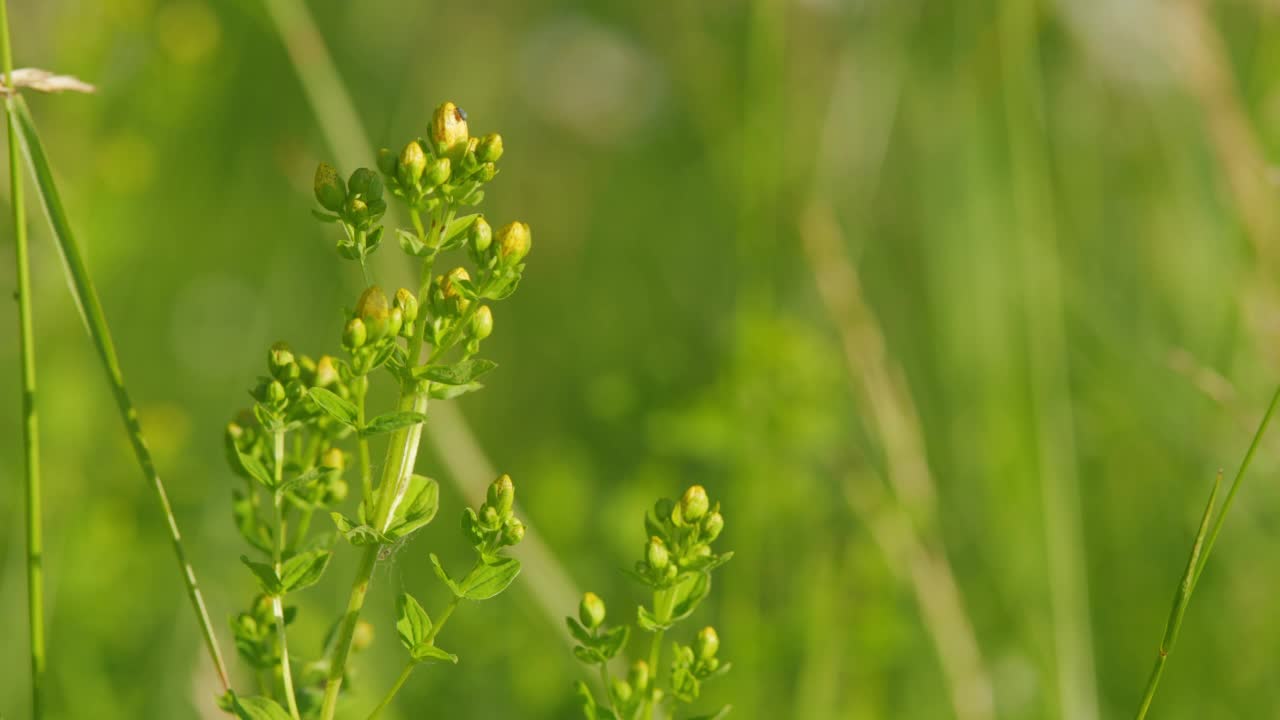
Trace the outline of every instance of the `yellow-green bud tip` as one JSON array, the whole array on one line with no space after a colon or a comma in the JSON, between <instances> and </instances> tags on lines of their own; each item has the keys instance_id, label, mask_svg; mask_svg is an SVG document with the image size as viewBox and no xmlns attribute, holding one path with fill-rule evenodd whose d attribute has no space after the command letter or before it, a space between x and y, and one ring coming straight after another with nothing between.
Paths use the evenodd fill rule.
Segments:
<instances>
[{"instance_id":1,"label":"yellow-green bud tip","mask_svg":"<svg viewBox=\"0 0 1280 720\"><path fill-rule=\"evenodd\" d=\"M431 139L435 143L441 154L447 154L460 153L465 150L469 137L467 121L464 113L453 102L445 102L437 108L433 116L431 128Z\"/></svg>"},{"instance_id":2,"label":"yellow-green bud tip","mask_svg":"<svg viewBox=\"0 0 1280 720\"><path fill-rule=\"evenodd\" d=\"M515 490L513 482L509 475L504 473L497 478L488 488L487 497L488 504L496 509L500 515L504 516L510 512L513 506Z\"/></svg>"},{"instance_id":3,"label":"yellow-green bud tip","mask_svg":"<svg viewBox=\"0 0 1280 720\"><path fill-rule=\"evenodd\" d=\"M494 132L483 137L479 143L476 152L477 159L482 163L493 163L500 159L503 153L503 141L501 135Z\"/></svg>"},{"instance_id":4,"label":"yellow-green bud tip","mask_svg":"<svg viewBox=\"0 0 1280 720\"><path fill-rule=\"evenodd\" d=\"M427 166L427 157L421 145L416 141L410 141L402 151L399 157L397 170L399 180L406 185L414 185L421 179Z\"/></svg>"},{"instance_id":5,"label":"yellow-green bud tip","mask_svg":"<svg viewBox=\"0 0 1280 720\"><path fill-rule=\"evenodd\" d=\"M319 464L324 468L332 470L341 470L345 468L346 459L344 454L340 449L335 447L328 450L324 453Z\"/></svg>"},{"instance_id":6,"label":"yellow-green bud tip","mask_svg":"<svg viewBox=\"0 0 1280 720\"><path fill-rule=\"evenodd\" d=\"M352 637L352 648L357 651L361 651L371 646L374 641L375 635L374 626L370 623L366 621L359 621L356 625Z\"/></svg>"},{"instance_id":7,"label":"yellow-green bud tip","mask_svg":"<svg viewBox=\"0 0 1280 720\"><path fill-rule=\"evenodd\" d=\"M367 329L363 321L358 317L351 319L346 326L343 336L343 345L354 350L363 346L367 339Z\"/></svg>"},{"instance_id":8,"label":"yellow-green bud tip","mask_svg":"<svg viewBox=\"0 0 1280 720\"><path fill-rule=\"evenodd\" d=\"M381 288L375 285L370 287L364 291L357 302L354 315L363 321L370 340L378 340L387 334L389 327L389 310L387 297Z\"/></svg>"},{"instance_id":9,"label":"yellow-green bud tip","mask_svg":"<svg viewBox=\"0 0 1280 720\"><path fill-rule=\"evenodd\" d=\"M646 549L646 560L651 567L657 570L661 570L667 567L669 562L669 552L660 538L655 536L651 537Z\"/></svg>"},{"instance_id":10,"label":"yellow-green bud tip","mask_svg":"<svg viewBox=\"0 0 1280 720\"><path fill-rule=\"evenodd\" d=\"M343 204L346 199L346 189L343 181L333 166L326 163L320 163L317 168L314 180L314 194L321 206L332 212L339 212L342 208Z\"/></svg>"},{"instance_id":11,"label":"yellow-green bud tip","mask_svg":"<svg viewBox=\"0 0 1280 720\"><path fill-rule=\"evenodd\" d=\"M418 313L418 303L415 295L409 290L405 288L401 288L396 291L394 305L401 310L404 322L411 323L416 320Z\"/></svg>"},{"instance_id":12,"label":"yellow-green bud tip","mask_svg":"<svg viewBox=\"0 0 1280 720\"><path fill-rule=\"evenodd\" d=\"M713 541L719 536L724 527L724 520L722 516L719 512L714 512L706 516L703 521L702 526L703 535L708 542Z\"/></svg>"},{"instance_id":13,"label":"yellow-green bud tip","mask_svg":"<svg viewBox=\"0 0 1280 720\"><path fill-rule=\"evenodd\" d=\"M582 598L579 609L579 619L582 624L589 629L595 629L603 623L606 616L606 609L603 600L593 592L585 592Z\"/></svg>"},{"instance_id":14,"label":"yellow-green bud tip","mask_svg":"<svg viewBox=\"0 0 1280 720\"><path fill-rule=\"evenodd\" d=\"M698 658L704 661L711 660L716 654L719 648L720 642L715 629L711 626L707 626L700 630L695 641L695 652Z\"/></svg>"},{"instance_id":15,"label":"yellow-green bud tip","mask_svg":"<svg viewBox=\"0 0 1280 720\"><path fill-rule=\"evenodd\" d=\"M521 261L529 253L531 246L531 229L526 223L516 221L505 225L498 231L497 238L500 256L505 264L513 265Z\"/></svg>"},{"instance_id":16,"label":"yellow-green bud tip","mask_svg":"<svg viewBox=\"0 0 1280 720\"><path fill-rule=\"evenodd\" d=\"M469 229L469 238L472 246L478 254L484 254L492 244L493 234L492 228L483 217L478 217L473 223Z\"/></svg>"},{"instance_id":17,"label":"yellow-green bud tip","mask_svg":"<svg viewBox=\"0 0 1280 720\"><path fill-rule=\"evenodd\" d=\"M478 340L482 340L488 337L492 333L493 327L493 319L491 309L487 306L482 306L476 310L472 320L472 324L471 329L473 337Z\"/></svg>"},{"instance_id":18,"label":"yellow-green bud tip","mask_svg":"<svg viewBox=\"0 0 1280 720\"><path fill-rule=\"evenodd\" d=\"M694 485L687 490L681 500L681 513L686 521L695 522L705 515L709 507L709 500L705 489L699 485Z\"/></svg>"}]
</instances>

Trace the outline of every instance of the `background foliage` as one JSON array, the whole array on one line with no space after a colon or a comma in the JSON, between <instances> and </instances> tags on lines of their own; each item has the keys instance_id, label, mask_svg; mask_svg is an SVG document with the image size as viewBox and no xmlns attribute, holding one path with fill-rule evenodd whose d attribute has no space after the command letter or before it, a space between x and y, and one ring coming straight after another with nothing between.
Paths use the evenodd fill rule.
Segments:
<instances>
[{"instance_id":1,"label":"background foliage","mask_svg":"<svg viewBox=\"0 0 1280 720\"><path fill-rule=\"evenodd\" d=\"M468 109L477 132L502 131L508 152L489 196L491 217L527 219L538 236L519 301L498 315L490 391L459 401L487 453L520 483L522 513L574 579L619 607L642 594L620 571L642 548L641 514L652 498L700 481L726 506L725 546L738 551L700 615L718 626L734 672L707 692L742 718L939 718L953 713L937 643L957 627L921 609L946 604L952 575L1000 718L1113 717L1133 710L1214 469L1236 464L1277 375L1280 238L1270 158L1280 140L1280 13L1266 2L798 0L308 3L375 144L415 135L446 97ZM315 162L334 158L267 11L255 0L20 0L10 4L17 64L74 73L100 86L98 96L30 97L113 326L120 355L218 624L252 591L235 555L221 428L273 339L313 353L332 345L360 281L308 213ZM189 717L215 690L150 497L136 470L42 224L35 224L33 246L46 486L52 712L61 718ZM1275 550L1280 540L1277 438L1267 442L1200 587L1155 710L1161 718L1268 717L1280 706ZM575 660L521 582L485 613L463 614L449 628L467 663L418 673L403 693L401 718L422 698L472 717L575 717ZM26 708L16 341L2 341L0 366L0 504L0 712L21 719ZM379 569L369 611L381 634L354 686L373 701L401 662L391 629L396 589L433 590L425 551L409 544ZM461 555L459 491L443 482L442 517L418 541ZM353 568L340 565L299 601L338 608ZM0 288L13 289L12 252L0 253ZM325 623L314 610L301 615L315 638ZM4 312L0 337L15 338L16 316ZM432 451L418 465L445 478Z\"/></svg>"}]
</instances>

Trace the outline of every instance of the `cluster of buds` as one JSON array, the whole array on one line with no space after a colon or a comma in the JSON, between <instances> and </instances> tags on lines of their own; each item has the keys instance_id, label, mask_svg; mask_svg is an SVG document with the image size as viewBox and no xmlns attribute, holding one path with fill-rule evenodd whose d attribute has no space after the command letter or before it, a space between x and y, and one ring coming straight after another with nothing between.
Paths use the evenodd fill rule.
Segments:
<instances>
[{"instance_id":1,"label":"cluster of buds","mask_svg":"<svg viewBox=\"0 0 1280 720\"><path fill-rule=\"evenodd\" d=\"M606 608L603 600L593 592L585 592L580 602L577 618L566 617L566 622L572 635L580 644L574 648L574 653L578 660L588 665L600 665L608 662L624 648L629 637L630 627L625 625L610 628L605 626ZM630 698L636 685L626 685L625 695ZM645 666L645 686L642 691L647 690L647 666Z\"/></svg>"},{"instance_id":2,"label":"cluster of buds","mask_svg":"<svg viewBox=\"0 0 1280 720\"><path fill-rule=\"evenodd\" d=\"M697 700L701 690L701 682L728 671L729 663L721 663L717 656L720 643L717 632L713 627L708 626L700 630L694 640L692 647L676 643L672 671L672 691L675 697L684 702L691 703Z\"/></svg>"},{"instance_id":3,"label":"cluster of buds","mask_svg":"<svg viewBox=\"0 0 1280 720\"><path fill-rule=\"evenodd\" d=\"M242 612L232 617L230 624L238 654L251 667L257 670L269 670L280 662L275 623L272 606L272 599L266 595L260 595L255 598L248 611ZM292 623L296 615L296 607L289 606L284 608L284 618L286 626Z\"/></svg>"},{"instance_id":4,"label":"cluster of buds","mask_svg":"<svg viewBox=\"0 0 1280 720\"><path fill-rule=\"evenodd\" d=\"M338 252L344 257L364 261L377 247L381 241L383 230L380 222L387 209L387 204L383 197L384 191L383 181L377 173L367 168L360 168L354 171L345 184L334 167L322 162L317 168L314 180L314 195L321 206L327 212L313 211L313 215L322 221L340 223L346 236L337 243Z\"/></svg>"},{"instance_id":5,"label":"cluster of buds","mask_svg":"<svg viewBox=\"0 0 1280 720\"><path fill-rule=\"evenodd\" d=\"M522 521L515 517L513 509L515 493L514 485L509 475L503 473L489 486L485 500L477 510L466 508L463 514L462 527L464 534L483 559L495 559L502 548L518 544L524 537L525 527Z\"/></svg>"},{"instance_id":6,"label":"cluster of buds","mask_svg":"<svg viewBox=\"0 0 1280 720\"><path fill-rule=\"evenodd\" d=\"M479 137L471 137L465 112L451 102L445 102L436 109L428 130L428 137L411 140L398 154L386 148L379 151L378 164L392 193L404 199L412 208L431 211L443 200L464 205L478 204L483 197L480 187L494 178L498 171L496 164L503 154L503 142L501 136L495 133Z\"/></svg>"},{"instance_id":7,"label":"cluster of buds","mask_svg":"<svg viewBox=\"0 0 1280 720\"><path fill-rule=\"evenodd\" d=\"M399 288L390 302L383 289L375 285L363 291L349 317L343 331L342 344L352 355L353 371L357 376L365 376L373 369L387 360L397 346L396 337L412 337L416 331L419 309L417 297L406 288Z\"/></svg>"},{"instance_id":8,"label":"cluster of buds","mask_svg":"<svg viewBox=\"0 0 1280 720\"><path fill-rule=\"evenodd\" d=\"M637 564L635 573L654 588L669 588L689 573L707 572L726 561L732 553L716 555L710 547L724 529L724 520L717 503L712 507L704 487L695 484L687 490L678 502L666 499L659 500L646 518L645 524L649 537L644 548L644 556Z\"/></svg>"}]
</instances>

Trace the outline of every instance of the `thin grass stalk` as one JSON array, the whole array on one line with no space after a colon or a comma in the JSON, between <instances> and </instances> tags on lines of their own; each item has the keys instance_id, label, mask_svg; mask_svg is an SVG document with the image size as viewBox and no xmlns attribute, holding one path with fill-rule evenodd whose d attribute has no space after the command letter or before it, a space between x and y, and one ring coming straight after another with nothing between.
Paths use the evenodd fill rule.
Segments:
<instances>
[{"instance_id":1,"label":"thin grass stalk","mask_svg":"<svg viewBox=\"0 0 1280 720\"><path fill-rule=\"evenodd\" d=\"M41 494L34 346L29 251L18 134L11 98L6 98L6 118L17 290L24 465L24 483L26 518L26 553L31 696L32 718L38 720L43 717L43 689L47 663L45 642L43 602L44 590ZM0 0L0 47L6 88L14 88L12 52L9 36L7 2Z\"/></svg>"},{"instance_id":2,"label":"thin grass stalk","mask_svg":"<svg viewBox=\"0 0 1280 720\"><path fill-rule=\"evenodd\" d=\"M22 99L15 96L9 99L10 117L17 122L22 146L56 244L67 272L67 283L102 364L137 461L145 478L152 486L166 522L181 575L210 656L224 692L230 686L226 666L193 570L186 555L177 522L143 434L136 409L127 390L107 321L92 280L68 220L46 155L30 113Z\"/></svg>"}]
</instances>

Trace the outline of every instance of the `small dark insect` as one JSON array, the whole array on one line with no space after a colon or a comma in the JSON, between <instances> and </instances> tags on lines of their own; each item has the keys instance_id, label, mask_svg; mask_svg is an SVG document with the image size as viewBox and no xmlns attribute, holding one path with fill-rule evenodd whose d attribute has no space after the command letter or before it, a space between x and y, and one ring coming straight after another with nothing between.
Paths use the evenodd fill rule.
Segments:
<instances>
[{"instance_id":1,"label":"small dark insect","mask_svg":"<svg viewBox=\"0 0 1280 720\"><path fill-rule=\"evenodd\" d=\"M464 122L468 120L467 112L460 107L455 106L455 112L457 119Z\"/></svg>"}]
</instances>

